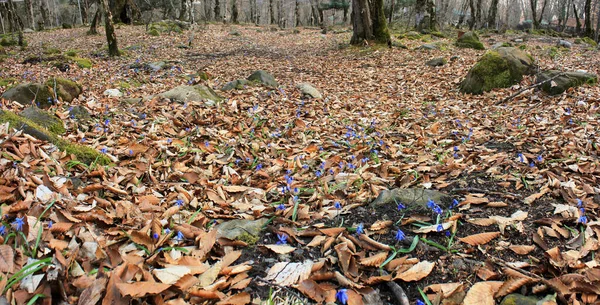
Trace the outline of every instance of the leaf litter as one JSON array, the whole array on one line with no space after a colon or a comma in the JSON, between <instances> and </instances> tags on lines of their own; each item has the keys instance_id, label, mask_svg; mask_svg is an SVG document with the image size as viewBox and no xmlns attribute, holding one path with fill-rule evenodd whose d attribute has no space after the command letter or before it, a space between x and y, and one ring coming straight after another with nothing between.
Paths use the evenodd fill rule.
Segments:
<instances>
[{"instance_id":1,"label":"leaf litter","mask_svg":"<svg viewBox=\"0 0 600 305\"><path fill-rule=\"evenodd\" d=\"M80 304L126 304L135 299L170 304L202 303L247 304L270 298L293 298L320 303L334 302L341 291L351 304L370 304L367 297L379 290L382 303L399 303L385 283L393 280L402 285L412 301L426 297L436 304L446 299L447 304L490 304L510 293L521 290L545 298L546 303L593 303L600 291L598 197L598 87L583 86L556 97L525 93L505 105L493 104L518 88L499 89L477 97L458 94L456 86L482 52L462 49L458 61L437 69L422 64L432 56L451 56L457 49L431 51L369 48L337 48L350 37L346 34L319 35L317 30L269 32L258 27L206 25L191 49L172 47L184 43L188 37L175 33L157 38L143 35L143 27L122 27L119 31L120 42L131 47L121 59L93 58L94 68L62 72L45 65L22 64L24 57L37 53L42 42L93 54L104 38L85 35L84 28L27 34L31 47L0 63L7 76L32 81L61 75L82 83L85 92L71 104L61 103L49 109L63 120L68 131L64 138L100 150L114 162L109 166L82 163L49 144L2 125L0 129L0 198L3 202L0 255L0 287L7 299L23 303L37 295ZM219 93L226 101L209 108L201 101L178 103L153 96L178 85L200 83L216 89L259 68L271 72L281 84L278 89L255 86ZM433 203L426 215L414 215L400 206L410 202L374 208L368 205L381 191L396 187L432 188L451 194L456 201L448 210ZM571 67L599 72L598 62L589 61L591 50L576 48L571 56L552 60L544 54L544 41L532 39L530 51L543 68ZM219 226L232 220L267 220L256 233L232 239L218 232ZM323 99L303 100L295 85L300 82L311 82L325 94ZM138 104L104 96L103 92L119 83L136 84L122 87L127 97L146 98ZM131 68L133 62L173 62L172 68L151 72ZM79 104L92 113L92 121L79 121L69 117L68 108ZM2 110L19 111L22 107L2 99ZM241 32L240 38L226 35L233 27ZM202 72L210 76L207 81L194 77ZM48 293L57 286L61 295ZM419 45L406 41L410 49Z\"/></svg>"}]
</instances>

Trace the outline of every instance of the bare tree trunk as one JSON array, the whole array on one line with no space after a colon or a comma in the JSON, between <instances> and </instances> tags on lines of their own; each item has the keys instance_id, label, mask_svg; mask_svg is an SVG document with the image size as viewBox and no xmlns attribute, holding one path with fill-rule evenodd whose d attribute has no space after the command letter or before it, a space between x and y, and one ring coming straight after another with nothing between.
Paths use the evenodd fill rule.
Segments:
<instances>
[{"instance_id":1,"label":"bare tree trunk","mask_svg":"<svg viewBox=\"0 0 600 305\"><path fill-rule=\"evenodd\" d=\"M274 24L275 22L274 12L273 7L273 0L269 0L269 6L270 20L270 24Z\"/></svg>"},{"instance_id":2,"label":"bare tree trunk","mask_svg":"<svg viewBox=\"0 0 600 305\"><path fill-rule=\"evenodd\" d=\"M492 27L493 28L495 29L496 27L496 16L498 13L498 4L499 0L492 0L488 14L487 22L488 24L488 28Z\"/></svg>"},{"instance_id":3,"label":"bare tree trunk","mask_svg":"<svg viewBox=\"0 0 600 305\"><path fill-rule=\"evenodd\" d=\"M40 24L44 26L49 25L50 25L49 14L47 2L46 1L48 0L40 0L40 12L42 19ZM41 30L43 30L43 26L42 28L37 27Z\"/></svg>"},{"instance_id":4,"label":"bare tree trunk","mask_svg":"<svg viewBox=\"0 0 600 305\"><path fill-rule=\"evenodd\" d=\"M24 2L26 9L27 14L27 18L25 18L29 21L28 25L29 25L31 29L35 29L35 20L33 8L33 0L25 0Z\"/></svg>"},{"instance_id":5,"label":"bare tree trunk","mask_svg":"<svg viewBox=\"0 0 600 305\"><path fill-rule=\"evenodd\" d=\"M92 20L89 31L88 30L88 35L96 35L98 34L97 29L97 24L99 17L100 19L101 9L99 5L98 8L97 7L96 12Z\"/></svg>"},{"instance_id":6,"label":"bare tree trunk","mask_svg":"<svg viewBox=\"0 0 600 305\"><path fill-rule=\"evenodd\" d=\"M185 21L188 16L187 9L187 4L188 4L186 0L181 0L181 4L179 17L178 19L182 21Z\"/></svg>"},{"instance_id":7,"label":"bare tree trunk","mask_svg":"<svg viewBox=\"0 0 600 305\"><path fill-rule=\"evenodd\" d=\"M471 14L471 17L468 23L470 31L471 30L473 30L477 21L477 18L475 5L474 0L469 0L469 6Z\"/></svg>"},{"instance_id":8,"label":"bare tree trunk","mask_svg":"<svg viewBox=\"0 0 600 305\"><path fill-rule=\"evenodd\" d=\"M238 13L239 15L237 4L237 0L232 0L232 8L231 13L232 19L232 23L237 24L239 23L238 18Z\"/></svg>"},{"instance_id":9,"label":"bare tree trunk","mask_svg":"<svg viewBox=\"0 0 600 305\"><path fill-rule=\"evenodd\" d=\"M294 12L295 18L295 23L294 21L295 27L301 26L300 14L299 5L299 0L295 0L295 14Z\"/></svg>"},{"instance_id":10,"label":"bare tree trunk","mask_svg":"<svg viewBox=\"0 0 600 305\"><path fill-rule=\"evenodd\" d=\"M215 4L214 11L215 16L214 17L216 21L219 21L221 14L220 9L220 5L219 0L215 0Z\"/></svg>"},{"instance_id":11,"label":"bare tree trunk","mask_svg":"<svg viewBox=\"0 0 600 305\"><path fill-rule=\"evenodd\" d=\"M118 48L116 35L114 30L113 17L108 4L108 0L101 0L102 7L104 12L105 25L105 29L108 46L109 56L114 57L119 56L119 52Z\"/></svg>"},{"instance_id":12,"label":"bare tree trunk","mask_svg":"<svg viewBox=\"0 0 600 305\"><path fill-rule=\"evenodd\" d=\"M390 13L388 19L388 23L391 24L393 20L393 17L395 9L395 2L396 2L395 0L391 0L391 4Z\"/></svg>"},{"instance_id":13,"label":"bare tree trunk","mask_svg":"<svg viewBox=\"0 0 600 305\"><path fill-rule=\"evenodd\" d=\"M585 0L584 10L585 18L585 36L590 37L588 38L593 38L592 16L591 11L591 0Z\"/></svg>"},{"instance_id":14,"label":"bare tree trunk","mask_svg":"<svg viewBox=\"0 0 600 305\"><path fill-rule=\"evenodd\" d=\"M14 0L8 0L8 16L12 22L12 32L17 32L18 40L18 45L22 47L26 44L23 38L23 30L24 26L22 20L18 14L17 11L16 6L13 1Z\"/></svg>"},{"instance_id":15,"label":"bare tree trunk","mask_svg":"<svg viewBox=\"0 0 600 305\"><path fill-rule=\"evenodd\" d=\"M576 5L574 1L572 2L573 6L573 9L574 15L576 19L576 33L578 36L581 31L581 22L579 18L579 14L578 14Z\"/></svg>"}]
</instances>

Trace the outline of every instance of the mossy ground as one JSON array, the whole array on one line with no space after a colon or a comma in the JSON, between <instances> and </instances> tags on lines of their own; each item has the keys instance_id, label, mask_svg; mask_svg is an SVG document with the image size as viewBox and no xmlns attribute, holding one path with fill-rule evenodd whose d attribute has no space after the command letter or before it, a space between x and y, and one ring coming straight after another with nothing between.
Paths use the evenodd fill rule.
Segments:
<instances>
[{"instance_id":1,"label":"mossy ground","mask_svg":"<svg viewBox=\"0 0 600 305\"><path fill-rule=\"evenodd\" d=\"M111 160L106 156L90 147L82 145L74 144L62 139L58 136L33 122L8 111L0 111L0 123L9 123L10 128L21 128L24 126L28 126L36 131L36 134L42 135L43 140L47 140L58 147L61 150L69 154L73 155L79 160L88 164L95 162L102 165L107 165L111 163Z\"/></svg>"},{"instance_id":2,"label":"mossy ground","mask_svg":"<svg viewBox=\"0 0 600 305\"><path fill-rule=\"evenodd\" d=\"M479 37L473 32L468 32L464 34L463 35L463 36L456 41L455 45L462 48L470 48L478 50L484 50L485 48L483 44L479 41Z\"/></svg>"},{"instance_id":3,"label":"mossy ground","mask_svg":"<svg viewBox=\"0 0 600 305\"><path fill-rule=\"evenodd\" d=\"M90 59L78 57L74 56L76 57L70 57L70 59L74 61L80 68L85 68L87 69L92 68L93 65Z\"/></svg>"},{"instance_id":4,"label":"mossy ground","mask_svg":"<svg viewBox=\"0 0 600 305\"><path fill-rule=\"evenodd\" d=\"M3 78L1 79L0 80L0 86L3 87L8 87L12 85L17 83L19 81L15 78Z\"/></svg>"}]
</instances>

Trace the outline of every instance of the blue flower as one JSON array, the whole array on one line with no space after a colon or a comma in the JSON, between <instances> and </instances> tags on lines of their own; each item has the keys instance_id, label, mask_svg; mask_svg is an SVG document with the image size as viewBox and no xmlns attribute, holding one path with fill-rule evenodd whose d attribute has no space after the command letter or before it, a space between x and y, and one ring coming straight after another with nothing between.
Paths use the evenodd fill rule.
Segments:
<instances>
[{"instance_id":1,"label":"blue flower","mask_svg":"<svg viewBox=\"0 0 600 305\"><path fill-rule=\"evenodd\" d=\"M347 289L341 289L337 291L336 295L336 299L342 304L347 304L348 300Z\"/></svg>"},{"instance_id":2,"label":"blue flower","mask_svg":"<svg viewBox=\"0 0 600 305\"><path fill-rule=\"evenodd\" d=\"M261 170L263 167L263 165L261 164L256 165L256 169L255 167L256 171L257 171Z\"/></svg>"},{"instance_id":3,"label":"blue flower","mask_svg":"<svg viewBox=\"0 0 600 305\"><path fill-rule=\"evenodd\" d=\"M400 229L398 229L395 235L395 239L398 241L401 241L405 239L405 237L406 237L404 232Z\"/></svg>"},{"instance_id":4,"label":"blue flower","mask_svg":"<svg viewBox=\"0 0 600 305\"><path fill-rule=\"evenodd\" d=\"M449 208L451 209L457 206L458 206L459 203L457 199L453 199L452 203Z\"/></svg>"},{"instance_id":5,"label":"blue flower","mask_svg":"<svg viewBox=\"0 0 600 305\"><path fill-rule=\"evenodd\" d=\"M129 155L133 155L134 154L133 150L130 149L129 151Z\"/></svg>"},{"instance_id":6,"label":"blue flower","mask_svg":"<svg viewBox=\"0 0 600 305\"><path fill-rule=\"evenodd\" d=\"M579 223L586 224L588 221L587 217L584 215L583 215L579 217L578 221Z\"/></svg>"},{"instance_id":7,"label":"blue flower","mask_svg":"<svg viewBox=\"0 0 600 305\"><path fill-rule=\"evenodd\" d=\"M183 240L184 238L184 234L180 231L178 231L176 237L177 240Z\"/></svg>"},{"instance_id":8,"label":"blue flower","mask_svg":"<svg viewBox=\"0 0 600 305\"><path fill-rule=\"evenodd\" d=\"M283 234L277 234L278 241L275 243L279 245L287 244L287 235Z\"/></svg>"},{"instance_id":9,"label":"blue flower","mask_svg":"<svg viewBox=\"0 0 600 305\"><path fill-rule=\"evenodd\" d=\"M177 205L175 206L182 207L184 203L185 202L181 199L177 199L175 203Z\"/></svg>"},{"instance_id":10,"label":"blue flower","mask_svg":"<svg viewBox=\"0 0 600 305\"><path fill-rule=\"evenodd\" d=\"M11 224L15 225L17 230L20 231L21 231L24 223L23 219L25 219L22 217L17 217L13 223Z\"/></svg>"},{"instance_id":11,"label":"blue flower","mask_svg":"<svg viewBox=\"0 0 600 305\"><path fill-rule=\"evenodd\" d=\"M172 231L168 228L164 229L164 231L165 234L170 234L171 232Z\"/></svg>"},{"instance_id":12,"label":"blue flower","mask_svg":"<svg viewBox=\"0 0 600 305\"><path fill-rule=\"evenodd\" d=\"M153 233L152 237L155 239L159 239L159 237L160 237L158 233Z\"/></svg>"},{"instance_id":13,"label":"blue flower","mask_svg":"<svg viewBox=\"0 0 600 305\"><path fill-rule=\"evenodd\" d=\"M577 199L577 207L582 207L583 205L583 203L581 199Z\"/></svg>"},{"instance_id":14,"label":"blue flower","mask_svg":"<svg viewBox=\"0 0 600 305\"><path fill-rule=\"evenodd\" d=\"M431 209L435 209L433 208L437 205L436 204L433 200L429 199L427 203L427 207Z\"/></svg>"},{"instance_id":15,"label":"blue flower","mask_svg":"<svg viewBox=\"0 0 600 305\"><path fill-rule=\"evenodd\" d=\"M6 233L6 227L7 226L3 225L1 226L0 227L0 235L5 235Z\"/></svg>"},{"instance_id":16,"label":"blue flower","mask_svg":"<svg viewBox=\"0 0 600 305\"><path fill-rule=\"evenodd\" d=\"M419 298L416 302L416 305L427 305L421 300Z\"/></svg>"},{"instance_id":17,"label":"blue flower","mask_svg":"<svg viewBox=\"0 0 600 305\"><path fill-rule=\"evenodd\" d=\"M339 209L343 208L342 207L341 203L336 201L334 204L334 207L339 210Z\"/></svg>"},{"instance_id":18,"label":"blue flower","mask_svg":"<svg viewBox=\"0 0 600 305\"><path fill-rule=\"evenodd\" d=\"M294 193L299 193L299 188L295 187L293 190Z\"/></svg>"},{"instance_id":19,"label":"blue flower","mask_svg":"<svg viewBox=\"0 0 600 305\"><path fill-rule=\"evenodd\" d=\"M167 138L166 142L168 143L166 144L171 144L172 143L172 139L171 138Z\"/></svg>"},{"instance_id":20,"label":"blue flower","mask_svg":"<svg viewBox=\"0 0 600 305\"><path fill-rule=\"evenodd\" d=\"M524 157L522 153L518 153L518 155L520 162L525 162Z\"/></svg>"},{"instance_id":21,"label":"blue flower","mask_svg":"<svg viewBox=\"0 0 600 305\"><path fill-rule=\"evenodd\" d=\"M440 207L436 205L433 210L433 212L439 215L443 213L443 211Z\"/></svg>"},{"instance_id":22,"label":"blue flower","mask_svg":"<svg viewBox=\"0 0 600 305\"><path fill-rule=\"evenodd\" d=\"M110 120L108 119L107 118L104 122L104 125L107 126L110 124Z\"/></svg>"},{"instance_id":23,"label":"blue flower","mask_svg":"<svg viewBox=\"0 0 600 305\"><path fill-rule=\"evenodd\" d=\"M364 226L361 222L356 228L356 233L359 234L359 235L364 233Z\"/></svg>"},{"instance_id":24,"label":"blue flower","mask_svg":"<svg viewBox=\"0 0 600 305\"><path fill-rule=\"evenodd\" d=\"M445 234L448 238L449 237L451 236L451 232L450 231L446 231Z\"/></svg>"},{"instance_id":25,"label":"blue flower","mask_svg":"<svg viewBox=\"0 0 600 305\"><path fill-rule=\"evenodd\" d=\"M51 229L53 225L53 221L51 220L50 220L47 225L48 229Z\"/></svg>"},{"instance_id":26,"label":"blue flower","mask_svg":"<svg viewBox=\"0 0 600 305\"><path fill-rule=\"evenodd\" d=\"M310 167L306 164L305 164L301 167L305 170L306 170Z\"/></svg>"},{"instance_id":27,"label":"blue flower","mask_svg":"<svg viewBox=\"0 0 600 305\"><path fill-rule=\"evenodd\" d=\"M398 203L397 207L398 211L399 211L406 208L402 203Z\"/></svg>"},{"instance_id":28,"label":"blue flower","mask_svg":"<svg viewBox=\"0 0 600 305\"><path fill-rule=\"evenodd\" d=\"M210 145L209 141L205 141L205 147L209 147Z\"/></svg>"},{"instance_id":29,"label":"blue flower","mask_svg":"<svg viewBox=\"0 0 600 305\"><path fill-rule=\"evenodd\" d=\"M276 210L281 211L281 210L285 210L285 205L282 203L280 204L276 207Z\"/></svg>"},{"instance_id":30,"label":"blue flower","mask_svg":"<svg viewBox=\"0 0 600 305\"><path fill-rule=\"evenodd\" d=\"M535 165L533 161L532 162L531 161L529 165L531 168L535 167Z\"/></svg>"},{"instance_id":31,"label":"blue flower","mask_svg":"<svg viewBox=\"0 0 600 305\"><path fill-rule=\"evenodd\" d=\"M436 231L439 232L443 231L443 227L442 224L438 224L436 228Z\"/></svg>"},{"instance_id":32,"label":"blue flower","mask_svg":"<svg viewBox=\"0 0 600 305\"><path fill-rule=\"evenodd\" d=\"M542 155L538 155L536 159L538 162L542 162L543 160L543 159Z\"/></svg>"},{"instance_id":33,"label":"blue flower","mask_svg":"<svg viewBox=\"0 0 600 305\"><path fill-rule=\"evenodd\" d=\"M315 173L316 177L318 178L322 176L322 172L319 170L318 169Z\"/></svg>"},{"instance_id":34,"label":"blue flower","mask_svg":"<svg viewBox=\"0 0 600 305\"><path fill-rule=\"evenodd\" d=\"M107 148L105 147L100 150L102 152L100 153L106 154L107 152Z\"/></svg>"}]
</instances>

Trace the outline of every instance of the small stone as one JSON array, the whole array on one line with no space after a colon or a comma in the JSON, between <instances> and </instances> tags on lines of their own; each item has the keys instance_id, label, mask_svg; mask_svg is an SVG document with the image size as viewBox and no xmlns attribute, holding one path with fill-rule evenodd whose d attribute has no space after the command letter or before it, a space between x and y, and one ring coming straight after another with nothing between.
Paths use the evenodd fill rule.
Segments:
<instances>
[{"instance_id":1,"label":"small stone","mask_svg":"<svg viewBox=\"0 0 600 305\"><path fill-rule=\"evenodd\" d=\"M79 105L75 105L70 108L69 115L71 117L78 120L86 120L91 118L91 116L88 110L83 106Z\"/></svg>"},{"instance_id":2,"label":"small stone","mask_svg":"<svg viewBox=\"0 0 600 305\"><path fill-rule=\"evenodd\" d=\"M311 98L315 98L319 99L323 97L322 96L320 92L310 84L308 83L301 83L296 86L301 92L302 96Z\"/></svg>"},{"instance_id":3,"label":"small stone","mask_svg":"<svg viewBox=\"0 0 600 305\"><path fill-rule=\"evenodd\" d=\"M442 58L435 58L428 61L426 63L427 66L437 67L438 66L442 66L446 64L447 62L445 58L441 57Z\"/></svg>"},{"instance_id":4,"label":"small stone","mask_svg":"<svg viewBox=\"0 0 600 305\"><path fill-rule=\"evenodd\" d=\"M168 91L159 94L159 97L166 98L180 103L184 103L194 101L202 101L208 106L213 106L223 98L218 95L210 88L206 86L202 85L197 85L191 86L183 85L174 88Z\"/></svg>"},{"instance_id":5,"label":"small stone","mask_svg":"<svg viewBox=\"0 0 600 305\"><path fill-rule=\"evenodd\" d=\"M244 79L238 79L227 83L221 90L224 91L228 91L236 89L236 90L240 90L245 88L249 83L249 81Z\"/></svg>"},{"instance_id":6,"label":"small stone","mask_svg":"<svg viewBox=\"0 0 600 305\"><path fill-rule=\"evenodd\" d=\"M268 87L277 88L279 85L272 75L267 72L263 70L258 70L254 72L246 79L253 82L257 82L264 85Z\"/></svg>"},{"instance_id":7,"label":"small stone","mask_svg":"<svg viewBox=\"0 0 600 305\"><path fill-rule=\"evenodd\" d=\"M407 188L405 189L398 188L390 190L382 190L379 195L370 205L372 207L376 207L391 204L397 205L401 203L405 206L407 211L418 213L430 213L431 209L427 205L431 199L443 209L448 206L452 199L450 196L441 192L433 190L418 188Z\"/></svg>"},{"instance_id":8,"label":"small stone","mask_svg":"<svg viewBox=\"0 0 600 305\"><path fill-rule=\"evenodd\" d=\"M563 40L559 40L558 44L557 45L561 47L569 48L569 50L572 46L572 45L569 41Z\"/></svg>"},{"instance_id":9,"label":"small stone","mask_svg":"<svg viewBox=\"0 0 600 305\"><path fill-rule=\"evenodd\" d=\"M262 219L254 220L240 219L230 220L222 223L217 226L217 238L224 237L231 240L241 240L249 244L254 244L259 238L260 234L268 220L267 218L260 218Z\"/></svg>"},{"instance_id":10,"label":"small stone","mask_svg":"<svg viewBox=\"0 0 600 305\"><path fill-rule=\"evenodd\" d=\"M103 94L106 96L111 97L122 97L123 95L123 93L118 89L106 89Z\"/></svg>"}]
</instances>

